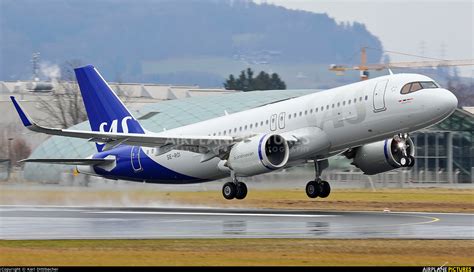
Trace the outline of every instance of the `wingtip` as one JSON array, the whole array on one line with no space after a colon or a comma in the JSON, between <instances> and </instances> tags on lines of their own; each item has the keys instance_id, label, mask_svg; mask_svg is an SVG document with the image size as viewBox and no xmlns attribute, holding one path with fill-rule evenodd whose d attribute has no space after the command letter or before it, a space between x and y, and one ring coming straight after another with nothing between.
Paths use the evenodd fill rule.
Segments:
<instances>
[{"instance_id":1,"label":"wingtip","mask_svg":"<svg viewBox=\"0 0 474 272\"><path fill-rule=\"evenodd\" d=\"M28 127L32 125L32 123L25 112L23 110L19 103L17 102L15 97L14 96L10 96L11 99L18 114L22 122L25 127Z\"/></svg>"}]
</instances>

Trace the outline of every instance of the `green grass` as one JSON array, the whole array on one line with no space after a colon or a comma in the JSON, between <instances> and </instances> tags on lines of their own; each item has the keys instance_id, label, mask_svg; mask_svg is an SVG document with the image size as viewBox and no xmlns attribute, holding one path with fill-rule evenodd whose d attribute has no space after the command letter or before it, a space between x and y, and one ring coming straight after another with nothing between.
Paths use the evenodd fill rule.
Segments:
<instances>
[{"instance_id":1,"label":"green grass","mask_svg":"<svg viewBox=\"0 0 474 272\"><path fill-rule=\"evenodd\" d=\"M393 211L418 211L441 212L474 212L474 190L466 189L439 189L435 188L419 189L382 189L375 192L369 190L359 189L333 190L330 196L324 199L309 199L303 190L250 190L246 200L234 200L230 201L223 199L221 191L181 192L164 192L153 190L132 189L128 190L98 190L91 188L65 188L60 190L44 189L40 190L16 189L0 186L0 204L61 205L132 206L181 205L239 208L300 209L333 210L361 210L380 211L387 208Z\"/></svg>"},{"instance_id":2,"label":"green grass","mask_svg":"<svg viewBox=\"0 0 474 272\"><path fill-rule=\"evenodd\" d=\"M110 265L117 265L121 266L130 265L138 266L152 265L177 266L196 265L214 266L241 265L408 265L429 266L454 265L472 265L474 241L470 240L451 241L447 240L327 240L305 239L185 239L181 240L66 240L44 241L0 241L0 265L21 266Z\"/></svg>"}]
</instances>

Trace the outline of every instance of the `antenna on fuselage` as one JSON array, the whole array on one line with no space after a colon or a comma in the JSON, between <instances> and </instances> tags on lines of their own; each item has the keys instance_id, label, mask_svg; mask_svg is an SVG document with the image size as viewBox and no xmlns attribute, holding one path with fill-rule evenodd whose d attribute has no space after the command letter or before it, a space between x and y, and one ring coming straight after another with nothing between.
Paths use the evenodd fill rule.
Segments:
<instances>
[{"instance_id":1,"label":"antenna on fuselage","mask_svg":"<svg viewBox=\"0 0 474 272\"><path fill-rule=\"evenodd\" d=\"M389 74L392 75L393 75L393 73L391 69L389 68L388 67Z\"/></svg>"}]
</instances>

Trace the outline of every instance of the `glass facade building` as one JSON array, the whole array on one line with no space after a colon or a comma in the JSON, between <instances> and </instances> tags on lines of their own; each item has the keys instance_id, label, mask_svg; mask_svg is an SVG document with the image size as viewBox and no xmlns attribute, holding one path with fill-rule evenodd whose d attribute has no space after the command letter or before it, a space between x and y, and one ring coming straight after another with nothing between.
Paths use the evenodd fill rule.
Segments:
<instances>
[{"instance_id":1,"label":"glass facade building","mask_svg":"<svg viewBox=\"0 0 474 272\"><path fill-rule=\"evenodd\" d=\"M416 146L416 164L408 173L410 179L423 182L442 182L457 183L474 182L474 115L467 111L457 109L452 115L442 122L429 128L410 134ZM162 101L146 105L132 113L147 130L157 132L221 116L226 112L230 114L287 99L315 92L318 90L280 90L276 91L265 91L245 92L217 95L202 96L173 100ZM96 152L95 144L82 139L52 136L37 148L29 158L84 158ZM48 164L28 163L24 166L24 179L51 182L58 182L63 173L72 173L74 167ZM89 130L90 128L87 121L71 127L71 129Z\"/></svg>"},{"instance_id":2,"label":"glass facade building","mask_svg":"<svg viewBox=\"0 0 474 272\"><path fill-rule=\"evenodd\" d=\"M182 126L224 115L226 111L229 114L261 106L270 103L316 92L318 90L276 90L274 91L264 91L242 92L227 94L202 96L173 100L162 101L146 105L132 113L140 122L144 128L150 131L157 132ZM52 136L38 147L34 150L30 158L84 158L96 152L95 144L86 140L56 136ZM26 180L32 180L50 182L58 182L63 173L72 173L74 167L61 165L33 163L26 163L24 167L23 176ZM71 129L86 130L91 130L88 121L72 126Z\"/></svg>"}]
</instances>

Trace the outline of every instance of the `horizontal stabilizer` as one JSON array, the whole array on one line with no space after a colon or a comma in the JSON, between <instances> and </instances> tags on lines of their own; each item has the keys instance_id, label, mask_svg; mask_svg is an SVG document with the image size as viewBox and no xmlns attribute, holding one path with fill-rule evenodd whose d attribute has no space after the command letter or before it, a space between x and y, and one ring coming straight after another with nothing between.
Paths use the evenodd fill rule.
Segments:
<instances>
[{"instance_id":1,"label":"horizontal stabilizer","mask_svg":"<svg viewBox=\"0 0 474 272\"><path fill-rule=\"evenodd\" d=\"M111 132L89 131L85 131L45 127L38 124L26 113L20 104L16 101L15 97L11 96L12 101L25 127L33 131L53 135L77 138L87 139L90 141L103 144L106 143L106 150L110 149L122 144L134 146L157 147L168 145L179 146L198 146L207 148L211 148L231 145L240 140L230 136L214 136L192 135L167 135L151 133L146 134L140 133Z\"/></svg>"},{"instance_id":2,"label":"horizontal stabilizer","mask_svg":"<svg viewBox=\"0 0 474 272\"><path fill-rule=\"evenodd\" d=\"M18 161L20 162L27 162L44 163L55 164L74 165L98 165L110 163L114 161L116 159L110 158L112 159L96 158L91 158L89 159L26 159Z\"/></svg>"}]
</instances>

